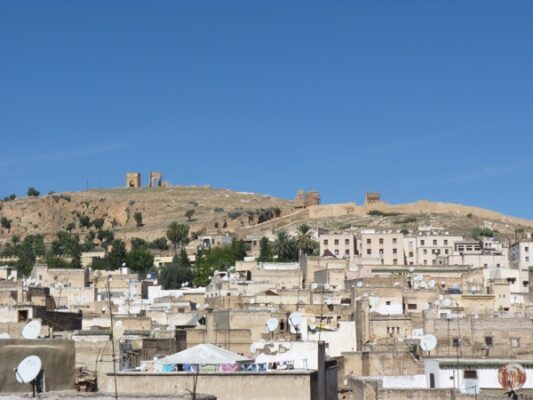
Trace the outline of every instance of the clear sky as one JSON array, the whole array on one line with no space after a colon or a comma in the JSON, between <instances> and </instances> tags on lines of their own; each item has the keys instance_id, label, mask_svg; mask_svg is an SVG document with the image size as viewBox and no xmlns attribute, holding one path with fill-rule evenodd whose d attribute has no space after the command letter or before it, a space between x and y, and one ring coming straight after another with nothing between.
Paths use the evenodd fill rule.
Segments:
<instances>
[{"instance_id":1,"label":"clear sky","mask_svg":"<svg viewBox=\"0 0 533 400\"><path fill-rule=\"evenodd\" d=\"M168 181L175 184L202 184L292 198L298 189L319 190L324 202L362 201L365 191L380 191L384 199L395 203L426 199L475 205L533 219L533 1L518 1L289 1L43 1L0 1L0 195L23 194L30 185L44 192L90 188L123 186L126 171L140 171L145 179L150 170L161 170Z\"/></svg>"}]
</instances>

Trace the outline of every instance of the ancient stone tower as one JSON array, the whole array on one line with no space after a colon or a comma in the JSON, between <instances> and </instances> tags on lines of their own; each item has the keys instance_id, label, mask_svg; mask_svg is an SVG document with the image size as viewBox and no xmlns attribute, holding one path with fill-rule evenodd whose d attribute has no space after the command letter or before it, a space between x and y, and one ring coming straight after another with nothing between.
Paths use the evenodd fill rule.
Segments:
<instances>
[{"instance_id":1,"label":"ancient stone tower","mask_svg":"<svg viewBox=\"0 0 533 400\"><path fill-rule=\"evenodd\" d=\"M378 192L367 192L365 198L365 204L369 204L382 202L381 201L381 194Z\"/></svg>"},{"instance_id":2,"label":"ancient stone tower","mask_svg":"<svg viewBox=\"0 0 533 400\"><path fill-rule=\"evenodd\" d=\"M156 171L151 171L149 175L149 182L148 186L151 187L161 187L162 185L162 176L160 172Z\"/></svg>"},{"instance_id":3,"label":"ancient stone tower","mask_svg":"<svg viewBox=\"0 0 533 400\"><path fill-rule=\"evenodd\" d=\"M137 188L141 187L141 174L138 172L130 172L126 174L126 187L131 188Z\"/></svg>"},{"instance_id":4,"label":"ancient stone tower","mask_svg":"<svg viewBox=\"0 0 533 400\"><path fill-rule=\"evenodd\" d=\"M299 190L294 201L295 207L298 208L307 208L307 207L320 204L320 197L319 192L314 191L310 192L306 192L302 190Z\"/></svg>"}]
</instances>

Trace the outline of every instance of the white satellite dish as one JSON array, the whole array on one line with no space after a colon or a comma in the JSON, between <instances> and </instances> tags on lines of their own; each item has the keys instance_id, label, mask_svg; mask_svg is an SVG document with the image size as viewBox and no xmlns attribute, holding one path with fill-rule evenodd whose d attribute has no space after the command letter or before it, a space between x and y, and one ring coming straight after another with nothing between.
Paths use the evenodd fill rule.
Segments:
<instances>
[{"instance_id":1,"label":"white satellite dish","mask_svg":"<svg viewBox=\"0 0 533 400\"><path fill-rule=\"evenodd\" d=\"M41 369L42 364L40 358L35 355L31 355L22 360L19 364L15 370L16 380L20 383L30 383L36 378L39 373Z\"/></svg>"},{"instance_id":2,"label":"white satellite dish","mask_svg":"<svg viewBox=\"0 0 533 400\"><path fill-rule=\"evenodd\" d=\"M113 330L113 338L115 339L119 339L123 336L125 332L125 328L122 322L120 320L116 322L114 327Z\"/></svg>"},{"instance_id":3,"label":"white satellite dish","mask_svg":"<svg viewBox=\"0 0 533 400\"><path fill-rule=\"evenodd\" d=\"M256 344L254 343L253 342L250 346L250 350L251 354L255 354L257 351Z\"/></svg>"},{"instance_id":4,"label":"white satellite dish","mask_svg":"<svg viewBox=\"0 0 533 400\"><path fill-rule=\"evenodd\" d=\"M423 279L423 275L421 274L417 274L414 278L415 281L422 281Z\"/></svg>"},{"instance_id":5,"label":"white satellite dish","mask_svg":"<svg viewBox=\"0 0 533 400\"><path fill-rule=\"evenodd\" d=\"M14 280L14 275L9 275L7 279L9 281Z\"/></svg>"},{"instance_id":6,"label":"white satellite dish","mask_svg":"<svg viewBox=\"0 0 533 400\"><path fill-rule=\"evenodd\" d=\"M316 290L318 288L318 284L316 283L312 283L311 285L311 289L314 290Z\"/></svg>"},{"instance_id":7,"label":"white satellite dish","mask_svg":"<svg viewBox=\"0 0 533 400\"><path fill-rule=\"evenodd\" d=\"M328 298L328 299L325 300L325 304L329 306L333 304L332 300Z\"/></svg>"},{"instance_id":8,"label":"white satellite dish","mask_svg":"<svg viewBox=\"0 0 533 400\"><path fill-rule=\"evenodd\" d=\"M279 320L276 318L271 318L267 321L266 326L268 331L272 333L273 332L278 328L279 324Z\"/></svg>"},{"instance_id":9,"label":"white satellite dish","mask_svg":"<svg viewBox=\"0 0 533 400\"><path fill-rule=\"evenodd\" d=\"M444 298L442 301L442 305L446 307L447 307L451 306L452 302L452 300L448 298Z\"/></svg>"},{"instance_id":10,"label":"white satellite dish","mask_svg":"<svg viewBox=\"0 0 533 400\"><path fill-rule=\"evenodd\" d=\"M41 324L40 320L31 320L31 321L27 323L22 332L22 336L26 339L36 339L40 335L41 329Z\"/></svg>"},{"instance_id":11,"label":"white satellite dish","mask_svg":"<svg viewBox=\"0 0 533 400\"><path fill-rule=\"evenodd\" d=\"M309 330L313 332L317 330L316 329L317 327L315 323L311 323L309 326Z\"/></svg>"},{"instance_id":12,"label":"white satellite dish","mask_svg":"<svg viewBox=\"0 0 533 400\"><path fill-rule=\"evenodd\" d=\"M302 315L302 314L298 312L295 312L291 313L288 319L289 321L290 329L291 333L297 333L298 330L299 332Z\"/></svg>"},{"instance_id":13,"label":"white satellite dish","mask_svg":"<svg viewBox=\"0 0 533 400\"><path fill-rule=\"evenodd\" d=\"M0 339L10 339L10 335L7 333L0 333Z\"/></svg>"},{"instance_id":14,"label":"white satellite dish","mask_svg":"<svg viewBox=\"0 0 533 400\"><path fill-rule=\"evenodd\" d=\"M428 281L428 287L430 288L434 288L436 284L437 283L433 280L429 280L431 281Z\"/></svg>"},{"instance_id":15,"label":"white satellite dish","mask_svg":"<svg viewBox=\"0 0 533 400\"><path fill-rule=\"evenodd\" d=\"M363 286L363 282L361 281L357 281L356 285L359 289L360 288Z\"/></svg>"},{"instance_id":16,"label":"white satellite dish","mask_svg":"<svg viewBox=\"0 0 533 400\"><path fill-rule=\"evenodd\" d=\"M410 267L409 268L409 272L412 272L410 273L414 272L415 268L412 266Z\"/></svg>"},{"instance_id":17,"label":"white satellite dish","mask_svg":"<svg viewBox=\"0 0 533 400\"><path fill-rule=\"evenodd\" d=\"M434 335L430 334L428 334L423 336L420 342L420 347L425 351L429 352L433 350L436 347L437 343L437 339Z\"/></svg>"},{"instance_id":18,"label":"white satellite dish","mask_svg":"<svg viewBox=\"0 0 533 400\"><path fill-rule=\"evenodd\" d=\"M422 310L429 310L430 308L430 304L426 303L423 303L422 306Z\"/></svg>"},{"instance_id":19,"label":"white satellite dish","mask_svg":"<svg viewBox=\"0 0 533 400\"><path fill-rule=\"evenodd\" d=\"M424 289L428 287L427 282L422 280L421 282L420 280L419 287L419 288Z\"/></svg>"},{"instance_id":20,"label":"white satellite dish","mask_svg":"<svg viewBox=\"0 0 533 400\"><path fill-rule=\"evenodd\" d=\"M323 289L326 290L330 289L330 284L328 283L324 283L323 285Z\"/></svg>"}]
</instances>

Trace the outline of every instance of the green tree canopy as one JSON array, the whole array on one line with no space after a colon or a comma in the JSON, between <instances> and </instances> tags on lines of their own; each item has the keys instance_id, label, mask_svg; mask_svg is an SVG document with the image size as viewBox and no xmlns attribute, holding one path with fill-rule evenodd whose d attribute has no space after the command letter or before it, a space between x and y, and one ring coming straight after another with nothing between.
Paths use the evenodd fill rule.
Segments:
<instances>
[{"instance_id":1,"label":"green tree canopy","mask_svg":"<svg viewBox=\"0 0 533 400\"><path fill-rule=\"evenodd\" d=\"M40 194L40 192L36 189L33 187L29 187L27 191L27 196L32 197L38 197Z\"/></svg>"},{"instance_id":2,"label":"green tree canopy","mask_svg":"<svg viewBox=\"0 0 533 400\"><path fill-rule=\"evenodd\" d=\"M187 240L189 231L189 227L184 224L179 224L176 222L172 222L167 228L166 235L169 240L173 245L175 254L176 253L178 245L183 245L187 243Z\"/></svg>"},{"instance_id":3,"label":"green tree canopy","mask_svg":"<svg viewBox=\"0 0 533 400\"><path fill-rule=\"evenodd\" d=\"M296 241L289 236L285 230L278 232L275 240L272 246L273 252L279 262L290 262L298 260L298 250Z\"/></svg>"},{"instance_id":4,"label":"green tree canopy","mask_svg":"<svg viewBox=\"0 0 533 400\"><path fill-rule=\"evenodd\" d=\"M145 273L152 269L154 262L154 257L148 250L141 248L136 248L138 249L133 249L127 254L126 259L126 265L134 271L140 273Z\"/></svg>"},{"instance_id":5,"label":"green tree canopy","mask_svg":"<svg viewBox=\"0 0 533 400\"><path fill-rule=\"evenodd\" d=\"M260 241L260 253L258 258L257 261L262 262L269 262L273 261L273 256L272 247L267 237L263 237Z\"/></svg>"},{"instance_id":6,"label":"green tree canopy","mask_svg":"<svg viewBox=\"0 0 533 400\"><path fill-rule=\"evenodd\" d=\"M126 247L123 241L116 239L118 240L113 240L109 254L107 255L107 259L110 269L117 269L121 267L126 261Z\"/></svg>"},{"instance_id":7,"label":"green tree canopy","mask_svg":"<svg viewBox=\"0 0 533 400\"><path fill-rule=\"evenodd\" d=\"M196 264L194 270L194 277L193 282L195 286L206 286L209 282L209 278L212 277L215 270L225 271L232 266L234 266L236 261L243 260L246 255L245 243L241 241L234 241L231 245L223 247L213 247L206 249L200 249L196 257Z\"/></svg>"}]
</instances>

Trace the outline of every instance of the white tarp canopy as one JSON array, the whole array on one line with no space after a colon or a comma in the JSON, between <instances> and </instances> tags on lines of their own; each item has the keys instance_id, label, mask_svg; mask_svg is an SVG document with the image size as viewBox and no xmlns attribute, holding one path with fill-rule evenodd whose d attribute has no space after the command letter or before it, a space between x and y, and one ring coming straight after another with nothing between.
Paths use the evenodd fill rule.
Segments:
<instances>
[{"instance_id":1,"label":"white tarp canopy","mask_svg":"<svg viewBox=\"0 0 533 400\"><path fill-rule=\"evenodd\" d=\"M156 361L161 364L233 364L240 362L251 361L251 360L238 354L216 346L211 344L200 344Z\"/></svg>"}]
</instances>

